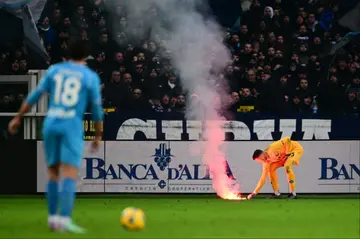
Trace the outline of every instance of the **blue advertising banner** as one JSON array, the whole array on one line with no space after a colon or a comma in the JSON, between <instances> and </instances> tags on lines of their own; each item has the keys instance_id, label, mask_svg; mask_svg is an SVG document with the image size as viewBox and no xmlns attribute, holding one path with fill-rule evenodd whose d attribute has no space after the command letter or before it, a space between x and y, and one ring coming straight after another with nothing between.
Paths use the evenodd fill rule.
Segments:
<instances>
[{"instance_id":1,"label":"blue advertising banner","mask_svg":"<svg viewBox=\"0 0 360 239\"><path fill-rule=\"evenodd\" d=\"M341 116L329 118L317 118L305 117L299 114L292 115L288 117L276 117L258 113L239 113L234 115L232 120L220 121L224 130L224 140L231 141L246 140L246 141L269 140L277 140L285 136L291 136L293 140L360 140L360 118L355 116ZM203 122L192 120L186 120L183 115L175 113L157 113L151 114L147 113L121 112L113 112L106 115L104 125L104 140L135 140L139 141L148 140L177 140L181 141L196 140L202 140Z\"/></svg>"}]
</instances>

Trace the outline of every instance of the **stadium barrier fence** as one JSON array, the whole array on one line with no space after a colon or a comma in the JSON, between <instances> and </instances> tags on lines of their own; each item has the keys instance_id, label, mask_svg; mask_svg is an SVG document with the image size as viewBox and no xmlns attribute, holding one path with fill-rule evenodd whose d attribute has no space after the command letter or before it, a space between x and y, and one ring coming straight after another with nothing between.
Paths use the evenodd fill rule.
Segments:
<instances>
[{"instance_id":1,"label":"stadium barrier fence","mask_svg":"<svg viewBox=\"0 0 360 239\"><path fill-rule=\"evenodd\" d=\"M82 161L77 188L78 193L94 194L125 193L164 194L213 194L211 175L207 166L202 163L201 154L204 144L200 141L149 141L145 142L125 141L103 141L98 153L90 154L89 150L90 142L87 141ZM360 141L301 141L305 151L299 166L294 167L297 179L297 193L332 194L360 194ZM7 140L0 144L1 159L0 176L0 194L35 194L44 192L47 178L44 160L43 142L32 140ZM251 155L254 149L266 147L269 142L243 141L245 142L224 142L223 148L227 162L224 166L229 177L234 179L234 184L238 183L241 191L246 193L251 192L256 185L261 173L261 166L251 159ZM288 189L286 176L283 169L278 170L280 189L284 194ZM268 181L260 193L271 193L271 186Z\"/></svg>"}]
</instances>

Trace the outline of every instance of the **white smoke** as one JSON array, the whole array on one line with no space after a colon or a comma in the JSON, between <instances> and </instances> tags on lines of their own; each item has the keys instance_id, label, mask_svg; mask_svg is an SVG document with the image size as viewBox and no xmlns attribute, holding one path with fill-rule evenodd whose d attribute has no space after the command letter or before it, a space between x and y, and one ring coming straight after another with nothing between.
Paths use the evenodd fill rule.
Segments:
<instances>
[{"instance_id":1,"label":"white smoke","mask_svg":"<svg viewBox=\"0 0 360 239\"><path fill-rule=\"evenodd\" d=\"M160 35L164 42L166 49L171 51L172 64L179 72L183 90L188 93L189 97L192 93L197 95L188 100L186 111L187 118L194 120L222 120L221 112L224 111L222 102L227 102L227 86L221 74L230 61L231 57L227 48L223 43L224 33L214 19L207 14L206 18L199 10L207 12L208 8L202 0L125 0L123 6L126 10L127 14L127 20L129 29L137 28L140 26L146 30L151 29L151 36ZM205 132L204 136L206 138L203 155L203 160L210 168L211 172L224 175L215 175L214 178L221 178L221 185L214 185L214 189L218 192L219 188L228 187L230 183L224 182L225 168L225 159L222 152L219 148L222 144L224 133L220 124L213 123L205 123ZM111 9L117 9L113 5Z\"/></svg>"},{"instance_id":2,"label":"white smoke","mask_svg":"<svg viewBox=\"0 0 360 239\"><path fill-rule=\"evenodd\" d=\"M199 101L204 102L208 118L216 119L216 115L221 107L220 102L217 98L223 99L227 88L226 83L219 76L231 59L230 55L226 47L223 43L224 33L219 25L212 18L203 16L198 9L207 10L206 4L201 0L127 0L122 2L122 8L126 9L128 29L136 29L140 27L146 31L150 29L152 37L156 35L160 35L167 50L171 51L171 57L173 66L179 71L182 85L184 90L189 94L196 93ZM200 119L204 118L204 112L189 106L187 116L193 118ZM116 10L116 0L111 4L107 3L113 12ZM157 12L157 17L153 17L154 11L155 8ZM114 22L115 28L118 23Z\"/></svg>"}]
</instances>

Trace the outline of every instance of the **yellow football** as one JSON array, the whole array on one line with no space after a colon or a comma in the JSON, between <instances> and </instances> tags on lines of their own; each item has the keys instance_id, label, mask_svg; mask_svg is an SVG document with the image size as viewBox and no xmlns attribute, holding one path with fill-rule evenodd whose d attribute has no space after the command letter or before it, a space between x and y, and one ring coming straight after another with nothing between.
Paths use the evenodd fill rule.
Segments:
<instances>
[{"instance_id":1,"label":"yellow football","mask_svg":"<svg viewBox=\"0 0 360 239\"><path fill-rule=\"evenodd\" d=\"M145 226L145 215L142 209L131 207L126 207L122 212L120 220L121 225L127 230L133 231L137 231L142 230Z\"/></svg>"}]
</instances>

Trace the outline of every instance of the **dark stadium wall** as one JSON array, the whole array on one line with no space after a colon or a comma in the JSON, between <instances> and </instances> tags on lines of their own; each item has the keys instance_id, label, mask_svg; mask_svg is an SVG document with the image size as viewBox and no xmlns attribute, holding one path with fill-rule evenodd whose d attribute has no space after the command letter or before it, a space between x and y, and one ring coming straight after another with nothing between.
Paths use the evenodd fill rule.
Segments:
<instances>
[{"instance_id":1,"label":"dark stadium wall","mask_svg":"<svg viewBox=\"0 0 360 239\"><path fill-rule=\"evenodd\" d=\"M219 23L223 26L228 28L232 27L239 16L239 14L241 11L241 7L240 0L225 0L227 1L221 0L208 0L210 8L211 8L212 12L216 17Z\"/></svg>"},{"instance_id":2,"label":"dark stadium wall","mask_svg":"<svg viewBox=\"0 0 360 239\"><path fill-rule=\"evenodd\" d=\"M6 141L0 141L0 194L6 195L15 194L33 194L36 190L36 184L37 180L36 176L37 164L37 142L28 140L12 140L10 139Z\"/></svg>"},{"instance_id":3,"label":"dark stadium wall","mask_svg":"<svg viewBox=\"0 0 360 239\"><path fill-rule=\"evenodd\" d=\"M0 44L0 50L5 49L3 50L8 50L9 46L10 46L9 43L17 45L21 45L23 37L22 24L22 20L14 16L6 11L2 9L0 9L0 27L1 31Z\"/></svg>"}]
</instances>

